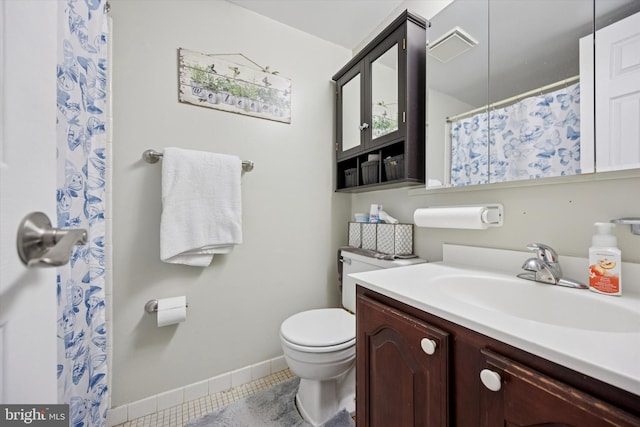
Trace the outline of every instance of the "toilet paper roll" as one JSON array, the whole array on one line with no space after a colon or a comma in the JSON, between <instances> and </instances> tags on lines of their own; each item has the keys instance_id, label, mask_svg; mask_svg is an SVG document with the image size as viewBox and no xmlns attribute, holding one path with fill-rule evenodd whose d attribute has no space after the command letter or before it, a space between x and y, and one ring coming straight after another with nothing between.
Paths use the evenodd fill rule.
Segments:
<instances>
[{"instance_id":1,"label":"toilet paper roll","mask_svg":"<svg viewBox=\"0 0 640 427\"><path fill-rule=\"evenodd\" d=\"M187 305L185 296L179 296L177 297L167 298L158 300L157 313L157 326L160 327L179 323L186 320L186 311Z\"/></svg>"},{"instance_id":2,"label":"toilet paper roll","mask_svg":"<svg viewBox=\"0 0 640 427\"><path fill-rule=\"evenodd\" d=\"M433 208L417 209L414 213L414 221L417 226L421 227L444 228L471 229L486 229L491 226L500 226L502 223L502 216L501 209L497 206L461 206L459 207L451 207Z\"/></svg>"}]
</instances>

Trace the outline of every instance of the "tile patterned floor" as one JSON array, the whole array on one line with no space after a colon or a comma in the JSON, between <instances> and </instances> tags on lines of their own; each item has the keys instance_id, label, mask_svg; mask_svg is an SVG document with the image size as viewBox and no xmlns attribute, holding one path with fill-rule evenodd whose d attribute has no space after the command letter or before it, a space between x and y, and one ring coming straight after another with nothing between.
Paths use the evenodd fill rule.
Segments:
<instances>
[{"instance_id":1,"label":"tile patterned floor","mask_svg":"<svg viewBox=\"0 0 640 427\"><path fill-rule=\"evenodd\" d=\"M294 377L290 370L286 369L254 381L225 391L210 395L152 414L120 424L113 427L183 427L189 420L200 417L236 401L258 392L262 391L287 380Z\"/></svg>"}]
</instances>

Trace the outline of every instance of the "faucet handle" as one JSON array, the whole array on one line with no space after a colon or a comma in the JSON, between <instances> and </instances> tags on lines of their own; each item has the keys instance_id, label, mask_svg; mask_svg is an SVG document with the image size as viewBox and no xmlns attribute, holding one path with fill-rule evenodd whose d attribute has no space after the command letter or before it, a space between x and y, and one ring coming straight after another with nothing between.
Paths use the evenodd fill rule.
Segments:
<instances>
[{"instance_id":1,"label":"faucet handle","mask_svg":"<svg viewBox=\"0 0 640 427\"><path fill-rule=\"evenodd\" d=\"M523 269L534 273L533 275L524 273L517 276L519 277L544 283L552 284L556 284L559 279L551 265L536 258L528 258L522 266Z\"/></svg>"},{"instance_id":2,"label":"faucet handle","mask_svg":"<svg viewBox=\"0 0 640 427\"><path fill-rule=\"evenodd\" d=\"M544 244L540 243L531 243L526 247L530 250L536 252L537 257L542 261L548 263L558 263L558 256L554 249Z\"/></svg>"}]
</instances>

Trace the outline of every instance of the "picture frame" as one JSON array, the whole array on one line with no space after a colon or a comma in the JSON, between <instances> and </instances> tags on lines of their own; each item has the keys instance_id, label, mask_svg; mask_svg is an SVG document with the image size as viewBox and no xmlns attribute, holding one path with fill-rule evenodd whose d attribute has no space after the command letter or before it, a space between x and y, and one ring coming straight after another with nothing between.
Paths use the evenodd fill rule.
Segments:
<instances>
[{"instance_id":1,"label":"picture frame","mask_svg":"<svg viewBox=\"0 0 640 427\"><path fill-rule=\"evenodd\" d=\"M233 56L233 54L204 54L181 48L177 51L179 55L179 102L265 119L286 123L291 123L291 93L292 83L290 79L279 76L277 72L270 71L268 67L261 67L243 55L237 54L251 62L255 67L243 65L221 58L221 56Z\"/></svg>"}]
</instances>

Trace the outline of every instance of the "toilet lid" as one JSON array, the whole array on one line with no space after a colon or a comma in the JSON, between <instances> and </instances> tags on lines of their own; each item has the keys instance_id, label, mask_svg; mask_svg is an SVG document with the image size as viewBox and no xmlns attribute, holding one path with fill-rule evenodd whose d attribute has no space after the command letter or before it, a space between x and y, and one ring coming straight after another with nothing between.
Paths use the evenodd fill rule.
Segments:
<instances>
[{"instance_id":1,"label":"toilet lid","mask_svg":"<svg viewBox=\"0 0 640 427\"><path fill-rule=\"evenodd\" d=\"M349 313L343 309L336 308L334 309L319 309L306 311L295 314L285 320L281 326L281 335L288 341L295 344L311 347L322 347L338 345L355 339L355 315Z\"/></svg>"}]
</instances>

